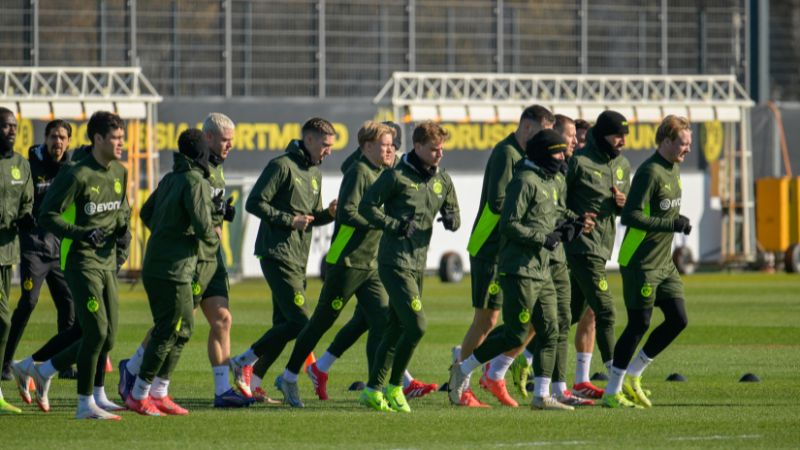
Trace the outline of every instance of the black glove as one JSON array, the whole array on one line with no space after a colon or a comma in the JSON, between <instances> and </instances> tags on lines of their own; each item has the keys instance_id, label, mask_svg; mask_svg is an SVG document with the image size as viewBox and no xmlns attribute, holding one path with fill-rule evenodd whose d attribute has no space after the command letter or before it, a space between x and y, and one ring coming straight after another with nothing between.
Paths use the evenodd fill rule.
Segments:
<instances>
[{"instance_id":1,"label":"black glove","mask_svg":"<svg viewBox=\"0 0 800 450\"><path fill-rule=\"evenodd\" d=\"M402 236L400 237L410 238L417 229L417 224L414 220L414 216L410 214L410 216L402 220L399 225L397 232L397 235Z\"/></svg>"},{"instance_id":2,"label":"black glove","mask_svg":"<svg viewBox=\"0 0 800 450\"><path fill-rule=\"evenodd\" d=\"M545 241L543 245L547 250L551 251L555 250L560 243L562 239L562 234L559 230L555 230L549 234L545 236Z\"/></svg>"},{"instance_id":3,"label":"black glove","mask_svg":"<svg viewBox=\"0 0 800 450\"><path fill-rule=\"evenodd\" d=\"M28 233L32 232L37 226L37 222L35 218L30 214L25 214L15 220L15 224L18 228L19 232Z\"/></svg>"},{"instance_id":4,"label":"black glove","mask_svg":"<svg viewBox=\"0 0 800 450\"><path fill-rule=\"evenodd\" d=\"M224 215L226 211L226 204L223 198L222 193L212 198L213 213L219 215Z\"/></svg>"},{"instance_id":5,"label":"black glove","mask_svg":"<svg viewBox=\"0 0 800 450\"><path fill-rule=\"evenodd\" d=\"M454 231L455 225L456 216L453 212L449 211L444 211L437 220L437 221L442 223L445 229L450 231Z\"/></svg>"},{"instance_id":6,"label":"black glove","mask_svg":"<svg viewBox=\"0 0 800 450\"><path fill-rule=\"evenodd\" d=\"M692 229L692 227L690 223L690 219L685 216L681 215L677 218L673 220L673 228L674 232L682 233L686 235L689 235Z\"/></svg>"},{"instance_id":7,"label":"black glove","mask_svg":"<svg viewBox=\"0 0 800 450\"><path fill-rule=\"evenodd\" d=\"M236 209L232 204L234 200L234 197L229 197L226 202L224 206L224 211L223 218L225 221L232 222L234 219L236 213Z\"/></svg>"},{"instance_id":8,"label":"black glove","mask_svg":"<svg viewBox=\"0 0 800 450\"><path fill-rule=\"evenodd\" d=\"M127 259L125 254L121 252L117 251L116 266L116 272L118 275L120 271L122 266L123 266Z\"/></svg>"},{"instance_id":9,"label":"black glove","mask_svg":"<svg viewBox=\"0 0 800 450\"><path fill-rule=\"evenodd\" d=\"M568 243L573 241L579 237L583 232L585 225L585 218L581 216L573 219L569 221L564 226L563 235L564 233L563 241Z\"/></svg>"},{"instance_id":10,"label":"black glove","mask_svg":"<svg viewBox=\"0 0 800 450\"><path fill-rule=\"evenodd\" d=\"M127 252L131 241L131 234L127 226L123 228L117 229L117 232L115 234L116 240L116 244L117 248Z\"/></svg>"},{"instance_id":11,"label":"black glove","mask_svg":"<svg viewBox=\"0 0 800 450\"><path fill-rule=\"evenodd\" d=\"M87 232L83 235L82 240L87 242L96 248L100 248L104 245L106 238L105 232L101 229L92 229Z\"/></svg>"}]
</instances>

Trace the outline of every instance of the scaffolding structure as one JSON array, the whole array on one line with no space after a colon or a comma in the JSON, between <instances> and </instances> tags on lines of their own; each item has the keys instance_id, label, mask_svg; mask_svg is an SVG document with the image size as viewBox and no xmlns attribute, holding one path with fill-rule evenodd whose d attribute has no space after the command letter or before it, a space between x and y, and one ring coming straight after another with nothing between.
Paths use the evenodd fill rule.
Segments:
<instances>
[{"instance_id":1,"label":"scaffolding structure","mask_svg":"<svg viewBox=\"0 0 800 450\"><path fill-rule=\"evenodd\" d=\"M150 193L154 189L158 170L157 166L158 158L154 132L157 119L157 104L163 100L138 67L99 68L95 67L2 67L0 71L0 105L13 111L18 117L36 120L51 120L55 118L70 120L85 120L97 111L112 111L127 121L127 149L121 161L128 171L127 195L132 209L131 224L132 244L126 268L135 271L140 269L143 255L144 230L139 219L139 208L143 201L143 190Z\"/></svg>"},{"instance_id":2,"label":"scaffolding structure","mask_svg":"<svg viewBox=\"0 0 800 450\"><path fill-rule=\"evenodd\" d=\"M389 95L394 118L405 123L427 120L450 122L517 122L524 107L536 103L550 108L554 113L594 121L603 110L612 109L622 113L632 122L657 123L670 114L687 117L693 122L720 121L723 125L725 136L718 189L722 208L721 247L721 263L725 264L754 261L756 256L754 205L752 190L752 156L748 110L755 104L734 75L591 75L567 74L436 73L395 72L372 101L377 104ZM403 145L406 145L405 126L403 130Z\"/></svg>"}]
</instances>

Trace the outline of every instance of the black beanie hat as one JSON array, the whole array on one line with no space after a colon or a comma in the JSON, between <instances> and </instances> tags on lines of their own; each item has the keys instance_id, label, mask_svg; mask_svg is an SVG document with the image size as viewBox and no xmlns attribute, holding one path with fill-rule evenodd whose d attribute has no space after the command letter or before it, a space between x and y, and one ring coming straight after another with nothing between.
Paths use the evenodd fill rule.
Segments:
<instances>
[{"instance_id":1,"label":"black beanie hat","mask_svg":"<svg viewBox=\"0 0 800 450\"><path fill-rule=\"evenodd\" d=\"M193 128L183 131L180 135L178 141L179 152L187 157L202 168L206 177L210 174L209 163L210 148L201 130Z\"/></svg>"},{"instance_id":2,"label":"black beanie hat","mask_svg":"<svg viewBox=\"0 0 800 450\"><path fill-rule=\"evenodd\" d=\"M611 110L606 110L599 115L594 128L595 137L603 137L611 135L627 134L629 133L628 122L624 116L618 112Z\"/></svg>"},{"instance_id":3,"label":"black beanie hat","mask_svg":"<svg viewBox=\"0 0 800 450\"><path fill-rule=\"evenodd\" d=\"M383 124L389 126L395 130L395 136L393 140L393 144L396 150L400 151L402 145L401 140L401 130L400 126L396 123L391 121L384 121Z\"/></svg>"},{"instance_id":4,"label":"black beanie hat","mask_svg":"<svg viewBox=\"0 0 800 450\"><path fill-rule=\"evenodd\" d=\"M528 159L535 162L544 158L558 153L562 153L566 150L567 146L565 139L557 132L551 129L543 129L531 138L526 145L526 154Z\"/></svg>"}]
</instances>

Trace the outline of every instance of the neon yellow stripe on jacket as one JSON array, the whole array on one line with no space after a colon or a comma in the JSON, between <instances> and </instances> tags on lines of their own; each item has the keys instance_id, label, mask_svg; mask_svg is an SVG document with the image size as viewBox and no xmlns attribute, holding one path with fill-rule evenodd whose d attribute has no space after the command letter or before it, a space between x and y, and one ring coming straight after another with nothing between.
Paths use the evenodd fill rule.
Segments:
<instances>
[{"instance_id":1,"label":"neon yellow stripe on jacket","mask_svg":"<svg viewBox=\"0 0 800 450\"><path fill-rule=\"evenodd\" d=\"M61 256L60 261L61 271L65 270L67 258L73 240L68 238L63 238L61 242ZM66 222L70 224L74 224L76 216L76 206L73 202L62 214L61 218Z\"/></svg>"},{"instance_id":2,"label":"neon yellow stripe on jacket","mask_svg":"<svg viewBox=\"0 0 800 450\"><path fill-rule=\"evenodd\" d=\"M487 202L485 205L478 222L470 238L467 249L470 255L474 257L478 253L497 225L500 219L500 215L492 212Z\"/></svg>"},{"instance_id":3,"label":"neon yellow stripe on jacket","mask_svg":"<svg viewBox=\"0 0 800 450\"><path fill-rule=\"evenodd\" d=\"M646 237L647 232L643 230L631 227L627 232L622 244L621 247L618 259L620 266L626 267L636 251ZM648 204L643 207L643 214L646 218L650 216L650 205Z\"/></svg>"},{"instance_id":4,"label":"neon yellow stripe on jacket","mask_svg":"<svg viewBox=\"0 0 800 450\"><path fill-rule=\"evenodd\" d=\"M326 260L327 264L336 264L338 261L344 249L354 233L355 229L354 227L346 225L341 225L336 237L333 242L327 255Z\"/></svg>"}]
</instances>

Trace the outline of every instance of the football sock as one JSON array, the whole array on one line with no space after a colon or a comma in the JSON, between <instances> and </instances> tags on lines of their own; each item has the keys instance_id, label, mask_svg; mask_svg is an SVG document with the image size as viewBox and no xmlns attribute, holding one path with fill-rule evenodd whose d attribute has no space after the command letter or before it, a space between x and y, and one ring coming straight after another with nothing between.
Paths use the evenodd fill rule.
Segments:
<instances>
[{"instance_id":1,"label":"football sock","mask_svg":"<svg viewBox=\"0 0 800 450\"><path fill-rule=\"evenodd\" d=\"M326 351L316 362L316 368L322 372L327 373L330 369L330 368L338 358L330 353L331 352Z\"/></svg>"},{"instance_id":2,"label":"football sock","mask_svg":"<svg viewBox=\"0 0 800 450\"><path fill-rule=\"evenodd\" d=\"M634 377L639 377L647 367L653 360L645 354L644 350L640 350L636 356L629 365L627 370L627 374Z\"/></svg>"},{"instance_id":3,"label":"football sock","mask_svg":"<svg viewBox=\"0 0 800 450\"><path fill-rule=\"evenodd\" d=\"M37 368L40 374L45 378L50 378L54 376L57 370L53 365L52 360L47 360L47 361L38 366Z\"/></svg>"},{"instance_id":4,"label":"football sock","mask_svg":"<svg viewBox=\"0 0 800 450\"><path fill-rule=\"evenodd\" d=\"M552 388L551 389L555 396L563 396L565 391L567 391L567 386L566 382L556 382L552 384Z\"/></svg>"},{"instance_id":5,"label":"football sock","mask_svg":"<svg viewBox=\"0 0 800 450\"><path fill-rule=\"evenodd\" d=\"M550 389L551 378L547 377L535 377L534 382L534 397L546 397L549 395Z\"/></svg>"},{"instance_id":6,"label":"football sock","mask_svg":"<svg viewBox=\"0 0 800 450\"><path fill-rule=\"evenodd\" d=\"M621 369L611 366L609 373L609 380L604 392L608 394L614 395L621 392L623 380L625 375L626 371L625 369Z\"/></svg>"},{"instance_id":7,"label":"football sock","mask_svg":"<svg viewBox=\"0 0 800 450\"><path fill-rule=\"evenodd\" d=\"M135 352L130 358L126 364L126 367L129 372L135 376L138 375L141 365L145 351L144 347L140 345Z\"/></svg>"},{"instance_id":8,"label":"football sock","mask_svg":"<svg viewBox=\"0 0 800 450\"><path fill-rule=\"evenodd\" d=\"M80 395L79 393L78 398L78 405L79 409L87 409L91 407L96 405L94 398L92 395Z\"/></svg>"},{"instance_id":9,"label":"football sock","mask_svg":"<svg viewBox=\"0 0 800 450\"><path fill-rule=\"evenodd\" d=\"M245 352L238 356L234 357L235 362L240 366L253 365L259 358L254 352L252 348L250 348Z\"/></svg>"},{"instance_id":10,"label":"football sock","mask_svg":"<svg viewBox=\"0 0 800 450\"><path fill-rule=\"evenodd\" d=\"M165 398L168 394L168 388L171 380L155 377L151 386L150 391L150 395L155 398Z\"/></svg>"},{"instance_id":11,"label":"football sock","mask_svg":"<svg viewBox=\"0 0 800 450\"><path fill-rule=\"evenodd\" d=\"M285 380L290 383L297 383L298 375L299 374L292 373L289 369L285 369L282 376L284 380Z\"/></svg>"},{"instance_id":12,"label":"football sock","mask_svg":"<svg viewBox=\"0 0 800 450\"><path fill-rule=\"evenodd\" d=\"M413 377L408 370L405 370L403 374L402 384L404 388L408 387L414 379Z\"/></svg>"},{"instance_id":13,"label":"football sock","mask_svg":"<svg viewBox=\"0 0 800 450\"><path fill-rule=\"evenodd\" d=\"M226 365L214 366L212 370L214 378L215 390L215 395L221 395L231 389L230 381L229 376L229 367L226 363Z\"/></svg>"},{"instance_id":14,"label":"football sock","mask_svg":"<svg viewBox=\"0 0 800 450\"><path fill-rule=\"evenodd\" d=\"M592 353L576 353L576 363L575 384L578 384L590 381L589 375L592 357Z\"/></svg>"},{"instance_id":15,"label":"football sock","mask_svg":"<svg viewBox=\"0 0 800 450\"><path fill-rule=\"evenodd\" d=\"M131 392L131 396L137 400L142 400L148 397L150 389L150 384L143 380L137 376L135 383Z\"/></svg>"},{"instance_id":16,"label":"football sock","mask_svg":"<svg viewBox=\"0 0 800 450\"><path fill-rule=\"evenodd\" d=\"M459 365L460 371L461 369L462 374L467 375L471 374L471 373L482 364L478 361L474 354L472 354L465 360Z\"/></svg>"},{"instance_id":17,"label":"football sock","mask_svg":"<svg viewBox=\"0 0 800 450\"><path fill-rule=\"evenodd\" d=\"M487 377L494 381L498 381L504 379L506 373L515 359L504 354L502 354L490 360L490 366L487 372Z\"/></svg>"}]
</instances>

